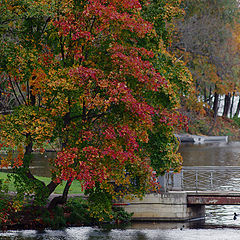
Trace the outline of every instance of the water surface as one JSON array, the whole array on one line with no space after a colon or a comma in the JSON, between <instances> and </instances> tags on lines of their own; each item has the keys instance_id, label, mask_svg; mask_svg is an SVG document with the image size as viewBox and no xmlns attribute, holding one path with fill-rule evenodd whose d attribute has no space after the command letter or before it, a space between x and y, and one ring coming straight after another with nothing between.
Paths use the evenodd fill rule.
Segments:
<instances>
[{"instance_id":1,"label":"water surface","mask_svg":"<svg viewBox=\"0 0 240 240\"><path fill-rule=\"evenodd\" d=\"M240 166L240 142L234 142L224 143L218 142L220 143L194 144L181 144L179 151L183 157L183 165L186 166ZM205 225L231 226L240 227L240 216L235 220L233 218L235 212L240 215L240 210L240 206L228 205L221 206L215 205L213 206L206 206L206 218ZM223 185L235 186L240 188L240 179L233 176L229 173L228 175L224 174L222 176L222 181L221 179ZM240 234L239 237L240 240Z\"/></svg>"},{"instance_id":2,"label":"water surface","mask_svg":"<svg viewBox=\"0 0 240 240\"><path fill-rule=\"evenodd\" d=\"M43 232L31 231L10 231L6 233L2 233L0 236L0 239L11 240L65 240L197 240L195 239L202 240L240 240L240 230L234 229L185 229L181 230L177 228L175 229L140 229L142 230L134 229L130 229L122 230L120 229L104 230L96 228L86 227L80 228L70 228L60 231L52 231L48 230Z\"/></svg>"},{"instance_id":3,"label":"water surface","mask_svg":"<svg viewBox=\"0 0 240 240\"><path fill-rule=\"evenodd\" d=\"M201 222L179 223L134 223L126 229L110 229L110 230L88 227L72 228L68 228L64 230L54 231L48 230L40 232L38 231L8 231L5 233L0 233L0 239L11 240L77 240L196 240L240 240L240 206L206 206L206 217L204 226ZM240 142L233 142L229 143L191 144L182 144L179 150L182 154L185 166L240 166ZM38 175L49 176L49 166L48 159L49 157L54 158L54 153L41 154L35 154L32 164L32 171ZM234 211L239 214L239 215L235 221L233 218ZM223 179L223 182L229 181L234 178Z\"/></svg>"},{"instance_id":4,"label":"water surface","mask_svg":"<svg viewBox=\"0 0 240 240\"><path fill-rule=\"evenodd\" d=\"M188 143L184 143L180 145L179 151L181 154L183 158L183 165L186 166L240 166L240 142L232 142L228 143L222 142L215 142L217 143L196 144Z\"/></svg>"}]
</instances>

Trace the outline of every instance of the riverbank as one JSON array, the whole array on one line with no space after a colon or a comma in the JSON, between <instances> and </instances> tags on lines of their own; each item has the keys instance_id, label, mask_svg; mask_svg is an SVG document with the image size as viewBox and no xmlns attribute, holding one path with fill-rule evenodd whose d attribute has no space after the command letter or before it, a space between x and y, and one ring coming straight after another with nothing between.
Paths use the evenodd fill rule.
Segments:
<instances>
[{"instance_id":1,"label":"riverbank","mask_svg":"<svg viewBox=\"0 0 240 240\"><path fill-rule=\"evenodd\" d=\"M184 130L176 132L178 134L204 135L207 136L227 136L229 137L229 141L236 141L240 140L240 120L239 118L235 118L229 119L231 118L222 117L218 116L215 121L212 115L213 114L199 114L192 112L187 112L182 110L181 113L189 118L188 126L188 130L184 132Z\"/></svg>"},{"instance_id":2,"label":"riverbank","mask_svg":"<svg viewBox=\"0 0 240 240\"><path fill-rule=\"evenodd\" d=\"M11 230L31 230L60 229L72 227L79 227L86 226L90 227L95 226L102 226L108 224L114 226L121 224L126 224L130 222L132 214L127 213L123 208L113 206L112 211L112 215L109 217L107 217L103 220L95 218L91 213L88 204L87 198L84 196L74 195L70 195L67 202L56 207L52 209L48 209L48 203L54 196L50 198L45 206L36 206L31 203L26 201L23 206L16 206L16 200L9 195L0 196L0 205L3 211L0 211L0 230L4 231Z\"/></svg>"},{"instance_id":3,"label":"riverbank","mask_svg":"<svg viewBox=\"0 0 240 240\"><path fill-rule=\"evenodd\" d=\"M4 213L4 215L1 211L1 228L3 231L10 230L33 230L56 229L60 229L64 227L81 226L93 226L86 202L83 198L79 197L75 198L71 198L66 204L62 205L50 210L45 206L36 206L26 203L17 210L15 204L16 200L10 198L5 196L5 198L2 197L0 200L1 206L5 205L5 209L8 209Z\"/></svg>"}]
</instances>

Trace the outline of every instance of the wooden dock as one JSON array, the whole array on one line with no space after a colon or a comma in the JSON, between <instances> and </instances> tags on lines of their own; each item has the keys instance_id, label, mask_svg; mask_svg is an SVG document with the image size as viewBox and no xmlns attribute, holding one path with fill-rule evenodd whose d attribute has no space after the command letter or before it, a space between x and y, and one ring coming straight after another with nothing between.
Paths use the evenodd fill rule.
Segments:
<instances>
[{"instance_id":1,"label":"wooden dock","mask_svg":"<svg viewBox=\"0 0 240 240\"><path fill-rule=\"evenodd\" d=\"M175 134L175 135L179 140L180 142L184 142L201 143L218 142L228 142L228 136L204 136L198 135L182 134Z\"/></svg>"},{"instance_id":2,"label":"wooden dock","mask_svg":"<svg viewBox=\"0 0 240 240\"><path fill-rule=\"evenodd\" d=\"M240 192L216 192L208 191L206 192L187 192L187 201L188 205L240 205Z\"/></svg>"}]
</instances>

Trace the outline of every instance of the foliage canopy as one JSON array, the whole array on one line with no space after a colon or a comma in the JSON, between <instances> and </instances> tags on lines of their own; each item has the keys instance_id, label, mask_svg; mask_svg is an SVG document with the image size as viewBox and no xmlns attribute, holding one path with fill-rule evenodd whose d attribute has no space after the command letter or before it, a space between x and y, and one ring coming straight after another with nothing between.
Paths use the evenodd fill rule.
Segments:
<instances>
[{"instance_id":1,"label":"foliage canopy","mask_svg":"<svg viewBox=\"0 0 240 240\"><path fill-rule=\"evenodd\" d=\"M186 126L186 118L177 113L181 94L187 94L191 84L191 75L182 62L168 53L166 47L171 44L172 25L173 18L182 14L179 7L180 1L97 0L61 1L5 0L0 3L1 12L6 9L0 17L0 29L2 36L0 40L0 54L1 86L6 98L15 97L14 108L0 117L0 138L3 145L9 148L8 157L1 160L2 166L11 166L17 169L25 168L23 172L28 178L33 179L29 166L29 157L34 149L44 149L45 144L56 141L60 142L57 158L53 160L52 182L48 185L40 184L50 194L62 180L68 180L62 199L66 198L69 187L74 179L81 181L84 189L93 189L90 191L105 191L113 197L131 194L140 197L154 185L151 164L159 174L171 168L177 171L181 164L181 157L176 152L176 141L172 128ZM11 156L12 149L17 149L17 156Z\"/></svg>"}]
</instances>

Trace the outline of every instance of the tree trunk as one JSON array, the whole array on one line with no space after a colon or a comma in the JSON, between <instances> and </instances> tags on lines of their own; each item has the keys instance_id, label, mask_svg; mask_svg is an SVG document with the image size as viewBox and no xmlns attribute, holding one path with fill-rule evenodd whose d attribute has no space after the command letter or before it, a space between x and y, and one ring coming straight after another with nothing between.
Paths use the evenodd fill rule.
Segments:
<instances>
[{"instance_id":1,"label":"tree trunk","mask_svg":"<svg viewBox=\"0 0 240 240\"><path fill-rule=\"evenodd\" d=\"M66 184L64 191L62 196L53 198L49 205L49 209L51 209L58 205L58 204L62 204L66 202L69 189L72 183L72 181L68 181ZM59 184L52 181L47 185L47 186L49 194L49 197L52 192L53 194L53 192ZM69 112L66 113L63 118L64 126L65 127L66 127L70 124L71 120L70 115L70 109ZM68 131L65 140L64 138L61 144L61 149L65 148L67 146L68 138ZM68 103L70 107L71 104L71 100L72 99L68 98Z\"/></svg>"},{"instance_id":2,"label":"tree trunk","mask_svg":"<svg viewBox=\"0 0 240 240\"><path fill-rule=\"evenodd\" d=\"M219 94L215 92L214 95L213 111L214 113L214 120L217 116L218 110Z\"/></svg>"},{"instance_id":3,"label":"tree trunk","mask_svg":"<svg viewBox=\"0 0 240 240\"><path fill-rule=\"evenodd\" d=\"M69 190L71 186L72 182L72 180L68 180L65 186L62 196L59 196L52 199L48 207L48 209L54 209L58 204L62 204L66 203Z\"/></svg>"},{"instance_id":4,"label":"tree trunk","mask_svg":"<svg viewBox=\"0 0 240 240\"><path fill-rule=\"evenodd\" d=\"M228 116L229 108L230 110L231 100L231 93L227 93L229 94L225 95L224 106L224 108L223 115L221 116L226 117Z\"/></svg>"},{"instance_id":5,"label":"tree trunk","mask_svg":"<svg viewBox=\"0 0 240 240\"><path fill-rule=\"evenodd\" d=\"M206 104L207 100L207 93L206 84L204 82L204 101Z\"/></svg>"},{"instance_id":6,"label":"tree trunk","mask_svg":"<svg viewBox=\"0 0 240 240\"><path fill-rule=\"evenodd\" d=\"M212 88L210 85L209 94L209 104L211 110L212 107Z\"/></svg>"},{"instance_id":7,"label":"tree trunk","mask_svg":"<svg viewBox=\"0 0 240 240\"><path fill-rule=\"evenodd\" d=\"M25 171L24 172L25 176L32 181L33 181L39 184L38 185L42 187L44 192L42 195L43 196L36 196L38 199L41 198L44 200L45 198L50 196L59 184L52 181L46 186L44 182L34 177L34 176L31 172L29 166L30 166L30 162L31 158L32 150L33 145L31 140L30 140L28 145L25 148L25 152L24 156L23 167ZM18 172L16 169L16 173ZM40 192L39 193L40 195Z\"/></svg>"},{"instance_id":8,"label":"tree trunk","mask_svg":"<svg viewBox=\"0 0 240 240\"><path fill-rule=\"evenodd\" d=\"M199 90L198 92L199 88L199 84L200 85L198 80L196 80L195 87L196 87L196 91L195 91L197 99L199 96Z\"/></svg>"},{"instance_id":9,"label":"tree trunk","mask_svg":"<svg viewBox=\"0 0 240 240\"><path fill-rule=\"evenodd\" d=\"M215 92L214 95L213 112L214 110L213 121L212 126L210 128L207 134L208 135L210 135L215 126L217 118L218 109L219 95L219 94Z\"/></svg>"},{"instance_id":10,"label":"tree trunk","mask_svg":"<svg viewBox=\"0 0 240 240\"><path fill-rule=\"evenodd\" d=\"M233 92L232 96L232 100L230 110L230 118L234 117L233 116L233 109L235 94L235 92Z\"/></svg>"},{"instance_id":11,"label":"tree trunk","mask_svg":"<svg viewBox=\"0 0 240 240\"><path fill-rule=\"evenodd\" d=\"M236 112L234 116L235 117L239 118L238 117L240 110L240 95L239 97L238 103L237 107Z\"/></svg>"}]
</instances>

